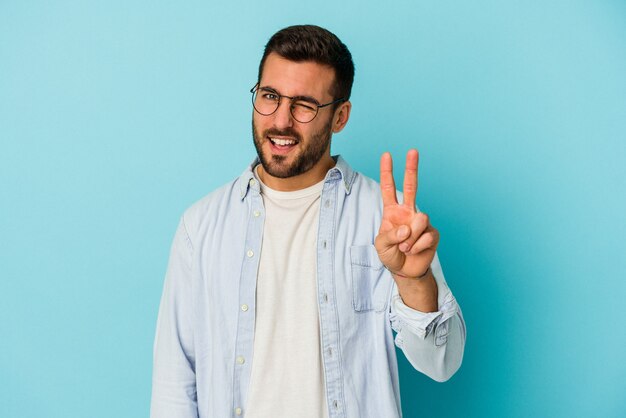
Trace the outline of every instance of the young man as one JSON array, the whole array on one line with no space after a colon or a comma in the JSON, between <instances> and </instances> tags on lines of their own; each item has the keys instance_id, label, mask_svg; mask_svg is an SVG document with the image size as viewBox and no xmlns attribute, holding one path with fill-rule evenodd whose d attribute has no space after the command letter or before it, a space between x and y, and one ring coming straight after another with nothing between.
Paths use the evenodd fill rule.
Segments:
<instances>
[{"instance_id":1,"label":"young man","mask_svg":"<svg viewBox=\"0 0 626 418\"><path fill-rule=\"evenodd\" d=\"M274 35L266 46L253 94L253 135L258 157L238 178L200 200L185 212L175 235L160 308L154 350L152 418L217 417L277 418L366 417L386 418L401 417L397 364L393 338L415 368L438 381L448 380L461 364L465 341L465 326L460 309L445 282L437 256L438 232L416 208L418 154L414 149L407 154L402 204L397 201L390 154L381 156L381 185L352 170L343 158L330 156L331 135L342 130L350 118L350 95L355 69L348 49L336 36L322 28L308 25L285 28Z\"/></svg>"}]
</instances>

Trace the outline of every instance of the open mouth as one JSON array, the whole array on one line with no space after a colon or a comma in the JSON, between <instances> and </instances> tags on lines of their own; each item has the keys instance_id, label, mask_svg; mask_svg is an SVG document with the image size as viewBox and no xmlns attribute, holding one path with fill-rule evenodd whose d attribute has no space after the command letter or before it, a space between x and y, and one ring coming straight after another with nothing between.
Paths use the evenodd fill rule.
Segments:
<instances>
[{"instance_id":1,"label":"open mouth","mask_svg":"<svg viewBox=\"0 0 626 418\"><path fill-rule=\"evenodd\" d=\"M277 137L268 136L272 148L275 152L282 153L287 152L294 148L298 144L298 140L293 138Z\"/></svg>"}]
</instances>

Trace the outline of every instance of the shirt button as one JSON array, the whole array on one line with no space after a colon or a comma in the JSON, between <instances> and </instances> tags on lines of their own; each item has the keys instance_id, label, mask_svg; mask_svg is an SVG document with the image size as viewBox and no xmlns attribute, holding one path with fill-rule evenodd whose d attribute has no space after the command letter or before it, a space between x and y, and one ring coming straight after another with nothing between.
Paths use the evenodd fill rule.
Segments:
<instances>
[{"instance_id":1,"label":"shirt button","mask_svg":"<svg viewBox=\"0 0 626 418\"><path fill-rule=\"evenodd\" d=\"M261 213L259 212L261 211L255 210L253 213L254 217L259 217Z\"/></svg>"},{"instance_id":2,"label":"shirt button","mask_svg":"<svg viewBox=\"0 0 626 418\"><path fill-rule=\"evenodd\" d=\"M332 357L333 353L332 348L328 348L328 353L329 357Z\"/></svg>"},{"instance_id":3,"label":"shirt button","mask_svg":"<svg viewBox=\"0 0 626 418\"><path fill-rule=\"evenodd\" d=\"M241 365L245 363L245 361L244 357L240 356L239 355L236 359L236 362Z\"/></svg>"},{"instance_id":4,"label":"shirt button","mask_svg":"<svg viewBox=\"0 0 626 418\"><path fill-rule=\"evenodd\" d=\"M250 185L252 186L255 186L257 182L255 179L251 179L250 181Z\"/></svg>"},{"instance_id":5,"label":"shirt button","mask_svg":"<svg viewBox=\"0 0 626 418\"><path fill-rule=\"evenodd\" d=\"M254 252L252 250L248 250L247 253L247 257L251 258L252 256L253 258Z\"/></svg>"},{"instance_id":6,"label":"shirt button","mask_svg":"<svg viewBox=\"0 0 626 418\"><path fill-rule=\"evenodd\" d=\"M247 304L243 304L242 306L241 304L241 309L243 312L247 312L249 308Z\"/></svg>"},{"instance_id":7,"label":"shirt button","mask_svg":"<svg viewBox=\"0 0 626 418\"><path fill-rule=\"evenodd\" d=\"M324 302L327 303L328 301L328 294L326 293L324 293L323 298Z\"/></svg>"},{"instance_id":8,"label":"shirt button","mask_svg":"<svg viewBox=\"0 0 626 418\"><path fill-rule=\"evenodd\" d=\"M325 202L325 206L326 208L330 207L330 200L326 200Z\"/></svg>"},{"instance_id":9,"label":"shirt button","mask_svg":"<svg viewBox=\"0 0 626 418\"><path fill-rule=\"evenodd\" d=\"M235 408L235 414L237 415L241 415L242 413L242 409L240 407L236 407L238 408Z\"/></svg>"}]
</instances>

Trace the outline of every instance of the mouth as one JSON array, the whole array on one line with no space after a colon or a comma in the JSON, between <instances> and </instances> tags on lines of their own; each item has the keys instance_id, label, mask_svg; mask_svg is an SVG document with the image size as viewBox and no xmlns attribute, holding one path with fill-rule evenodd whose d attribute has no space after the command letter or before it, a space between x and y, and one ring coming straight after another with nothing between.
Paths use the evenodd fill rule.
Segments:
<instances>
[{"instance_id":1,"label":"mouth","mask_svg":"<svg viewBox=\"0 0 626 418\"><path fill-rule=\"evenodd\" d=\"M299 142L296 138L290 137L268 136L267 137L271 146L272 152L278 154L286 154L296 147Z\"/></svg>"}]
</instances>

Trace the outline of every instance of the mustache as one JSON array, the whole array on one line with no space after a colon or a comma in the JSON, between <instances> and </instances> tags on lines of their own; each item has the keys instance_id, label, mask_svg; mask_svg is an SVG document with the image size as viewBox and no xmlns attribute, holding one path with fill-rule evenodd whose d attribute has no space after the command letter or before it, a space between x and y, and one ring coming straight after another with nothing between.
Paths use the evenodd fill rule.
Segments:
<instances>
[{"instance_id":1,"label":"mustache","mask_svg":"<svg viewBox=\"0 0 626 418\"><path fill-rule=\"evenodd\" d=\"M288 128L281 130L273 128L272 128L265 130L264 135L265 137L270 136L287 136L295 138L298 142L301 142L301 135L296 131L292 128Z\"/></svg>"}]
</instances>

